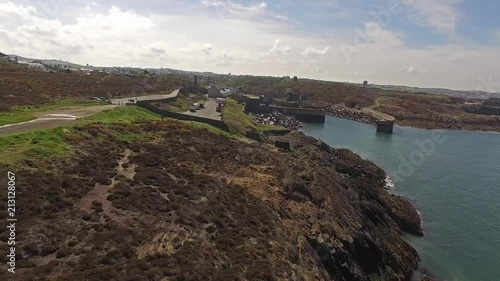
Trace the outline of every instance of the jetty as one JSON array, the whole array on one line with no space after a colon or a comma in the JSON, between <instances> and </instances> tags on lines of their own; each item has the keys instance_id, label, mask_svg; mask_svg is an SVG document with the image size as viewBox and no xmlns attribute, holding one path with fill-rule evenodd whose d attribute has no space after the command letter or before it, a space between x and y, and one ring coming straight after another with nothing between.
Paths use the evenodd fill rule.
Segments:
<instances>
[{"instance_id":1,"label":"jetty","mask_svg":"<svg viewBox=\"0 0 500 281\"><path fill-rule=\"evenodd\" d=\"M371 108L365 108L367 109L363 109L363 111L371 115L377 120L376 122L377 128L377 132L392 134L394 125L395 119L393 116L378 111Z\"/></svg>"},{"instance_id":2,"label":"jetty","mask_svg":"<svg viewBox=\"0 0 500 281\"><path fill-rule=\"evenodd\" d=\"M324 109L320 109L297 107L292 107L280 106L273 104L274 100L275 99L271 98L260 96L262 97L246 97L244 113L266 114L274 112L279 112L285 115L292 116L298 120L302 122L315 123L325 123L326 116L326 112Z\"/></svg>"}]
</instances>

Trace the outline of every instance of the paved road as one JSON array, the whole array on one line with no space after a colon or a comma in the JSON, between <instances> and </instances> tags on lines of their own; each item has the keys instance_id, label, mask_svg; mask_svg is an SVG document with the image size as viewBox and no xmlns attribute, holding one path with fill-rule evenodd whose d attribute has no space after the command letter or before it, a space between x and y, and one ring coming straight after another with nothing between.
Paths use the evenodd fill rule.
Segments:
<instances>
[{"instance_id":1,"label":"paved road","mask_svg":"<svg viewBox=\"0 0 500 281\"><path fill-rule=\"evenodd\" d=\"M202 117L215 120L221 120L221 113L216 111L216 104L215 99L209 99L209 101L206 101L204 105L205 105L205 108L200 109L195 112L191 112L191 111L184 112L184 114L189 115Z\"/></svg>"},{"instance_id":2,"label":"paved road","mask_svg":"<svg viewBox=\"0 0 500 281\"><path fill-rule=\"evenodd\" d=\"M76 124L78 123L77 119L93 115L102 111L111 109L116 107L116 105L104 105L100 106L78 106L66 107L48 111L35 113L34 115L37 119L25 122L0 126L0 136L23 133L25 132L42 129L49 129L63 126Z\"/></svg>"},{"instance_id":3,"label":"paved road","mask_svg":"<svg viewBox=\"0 0 500 281\"><path fill-rule=\"evenodd\" d=\"M126 105L126 103L131 103L132 99L134 101L155 100L159 100L171 98L178 96L179 92L179 89L178 89L167 95L150 95L146 96L130 97L123 98L113 99L110 100L112 104L117 105Z\"/></svg>"},{"instance_id":4,"label":"paved road","mask_svg":"<svg viewBox=\"0 0 500 281\"><path fill-rule=\"evenodd\" d=\"M175 90L171 94L165 95L154 95L134 97L130 97L111 100L112 105L94 106L82 106L66 107L48 111L36 113L33 115L38 119L20 123L6 125L0 127L0 136L22 133L34 130L55 128L68 125L73 125L77 124L77 119L89 116L102 111L114 108L119 105L125 105L132 99L136 101L151 100L160 100L175 97L179 94L179 90Z\"/></svg>"}]
</instances>

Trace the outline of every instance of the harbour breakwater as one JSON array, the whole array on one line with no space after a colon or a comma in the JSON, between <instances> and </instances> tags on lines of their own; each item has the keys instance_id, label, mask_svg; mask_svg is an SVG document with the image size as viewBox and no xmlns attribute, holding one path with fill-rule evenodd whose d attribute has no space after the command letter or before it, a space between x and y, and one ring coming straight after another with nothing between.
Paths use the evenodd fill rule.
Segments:
<instances>
[{"instance_id":1,"label":"harbour breakwater","mask_svg":"<svg viewBox=\"0 0 500 281\"><path fill-rule=\"evenodd\" d=\"M326 109L326 113L331 116L350 120L358 122L372 125L376 125L377 123L377 118L374 117L370 114L357 110L351 110L339 105L332 105Z\"/></svg>"},{"instance_id":2,"label":"harbour breakwater","mask_svg":"<svg viewBox=\"0 0 500 281\"><path fill-rule=\"evenodd\" d=\"M264 97L246 97L245 107L244 109L245 113L264 114L270 114L274 112L278 112L287 115L295 117L298 121L302 122L315 123L325 123L325 118L326 112L322 109L304 108L290 107L278 106L273 104L273 99Z\"/></svg>"}]
</instances>

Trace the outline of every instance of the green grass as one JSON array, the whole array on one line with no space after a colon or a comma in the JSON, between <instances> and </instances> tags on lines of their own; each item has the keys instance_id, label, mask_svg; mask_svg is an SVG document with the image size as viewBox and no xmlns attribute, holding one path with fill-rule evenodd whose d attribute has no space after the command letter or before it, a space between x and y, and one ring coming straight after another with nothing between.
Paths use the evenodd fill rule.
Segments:
<instances>
[{"instance_id":1,"label":"green grass","mask_svg":"<svg viewBox=\"0 0 500 281\"><path fill-rule=\"evenodd\" d=\"M0 112L0 126L3 126L8 124L12 124L24 122L29 121L34 119L36 118L30 114L32 113L16 112L7 112L9 113Z\"/></svg>"},{"instance_id":2,"label":"green grass","mask_svg":"<svg viewBox=\"0 0 500 281\"><path fill-rule=\"evenodd\" d=\"M205 123L197 122L186 121L182 121L183 123L191 125L194 128L201 129L205 129L212 133L223 136L229 138L233 138L236 136L235 135L229 132L227 132L211 125Z\"/></svg>"},{"instance_id":3,"label":"green grass","mask_svg":"<svg viewBox=\"0 0 500 281\"><path fill-rule=\"evenodd\" d=\"M2 137L0 139L0 151L2 151L2 156L0 159L0 164L14 165L25 159L34 160L50 160L56 158L65 156L71 150L69 145L65 141L65 137L70 137L75 133L72 127L63 127L59 128L46 130L40 130L21 134ZM106 124L117 123L131 123L135 121L146 120L160 120L159 116L145 109L133 106L119 107L110 110L104 111L90 117L85 118L81 120L83 124L98 122ZM116 136L118 140L125 140L131 142L152 137L145 134L124 133Z\"/></svg>"},{"instance_id":4,"label":"green grass","mask_svg":"<svg viewBox=\"0 0 500 281\"><path fill-rule=\"evenodd\" d=\"M0 112L0 126L17 123L29 121L35 119L33 115L34 113L47 111L63 107L74 106L89 106L102 105L107 104L103 102L93 101L64 100L55 103L43 105L35 106L18 107L9 112Z\"/></svg>"},{"instance_id":5,"label":"green grass","mask_svg":"<svg viewBox=\"0 0 500 281\"><path fill-rule=\"evenodd\" d=\"M41 112L59 108L63 107L74 106L88 106L103 105L107 104L106 102L98 101L85 100L81 100L65 99L66 100L61 100L54 103L32 106L26 106L14 108L14 111L25 112Z\"/></svg>"},{"instance_id":6,"label":"green grass","mask_svg":"<svg viewBox=\"0 0 500 281\"><path fill-rule=\"evenodd\" d=\"M82 122L87 123L98 122L106 124L113 123L131 123L135 121L148 120L161 120L160 116L146 109L135 106L126 106L122 107L118 107L108 110L103 111L92 116L81 119Z\"/></svg>"},{"instance_id":7,"label":"green grass","mask_svg":"<svg viewBox=\"0 0 500 281\"><path fill-rule=\"evenodd\" d=\"M200 96L195 100L191 100L184 96L180 95L179 95L176 101L172 103L168 104L168 110L179 113L182 113L188 111L191 106L192 105L197 102L206 101L207 101L207 99Z\"/></svg>"},{"instance_id":8,"label":"green grass","mask_svg":"<svg viewBox=\"0 0 500 281\"><path fill-rule=\"evenodd\" d=\"M169 105L169 110L180 113L188 111L190 107L194 102L190 100L189 101L186 97L180 96L179 96L176 101L170 104Z\"/></svg>"},{"instance_id":9,"label":"green grass","mask_svg":"<svg viewBox=\"0 0 500 281\"><path fill-rule=\"evenodd\" d=\"M243 135L247 132L255 129L255 127L251 116L243 112L243 105L237 103L234 99L226 98L226 104L223 111L222 117L222 121L229 127L232 132L238 133Z\"/></svg>"},{"instance_id":10,"label":"green grass","mask_svg":"<svg viewBox=\"0 0 500 281\"><path fill-rule=\"evenodd\" d=\"M65 128L58 128L56 129L36 131L17 135L8 136L0 138L0 149L2 152L2 156L0 159L1 164L13 165L25 159L36 160L49 160L63 156L70 151L69 147L65 142L63 137L67 134L72 134L71 129Z\"/></svg>"},{"instance_id":11,"label":"green grass","mask_svg":"<svg viewBox=\"0 0 500 281\"><path fill-rule=\"evenodd\" d=\"M276 125L262 124L258 124L255 126L258 131L266 132L271 131L279 131L288 130L284 127Z\"/></svg>"},{"instance_id":12,"label":"green grass","mask_svg":"<svg viewBox=\"0 0 500 281\"><path fill-rule=\"evenodd\" d=\"M277 130L280 131L286 129L283 127L274 125L258 124L254 123L254 118L250 115L243 112L244 105L238 103L234 99L228 98L226 100L226 104L224 108L222 118L223 122L227 124L231 131L235 133L245 135L249 131L258 131L264 133L267 131L273 131Z\"/></svg>"}]
</instances>

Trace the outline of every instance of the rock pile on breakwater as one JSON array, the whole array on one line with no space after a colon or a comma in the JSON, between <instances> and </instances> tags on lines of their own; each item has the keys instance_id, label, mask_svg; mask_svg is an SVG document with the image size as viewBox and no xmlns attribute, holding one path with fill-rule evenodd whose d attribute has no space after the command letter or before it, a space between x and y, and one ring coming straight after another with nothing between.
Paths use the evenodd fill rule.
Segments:
<instances>
[{"instance_id":1,"label":"rock pile on breakwater","mask_svg":"<svg viewBox=\"0 0 500 281\"><path fill-rule=\"evenodd\" d=\"M264 114L256 114L255 117L256 122L260 124L275 125L281 126L293 131L296 131L302 128L302 123L292 116L288 116L283 114L279 112L272 112L274 113Z\"/></svg>"},{"instance_id":2,"label":"rock pile on breakwater","mask_svg":"<svg viewBox=\"0 0 500 281\"><path fill-rule=\"evenodd\" d=\"M378 120L369 114L361 111L348 109L340 105L333 105L326 109L327 114L337 117L345 119L347 119L359 122L374 125L376 125L376 121Z\"/></svg>"}]
</instances>

